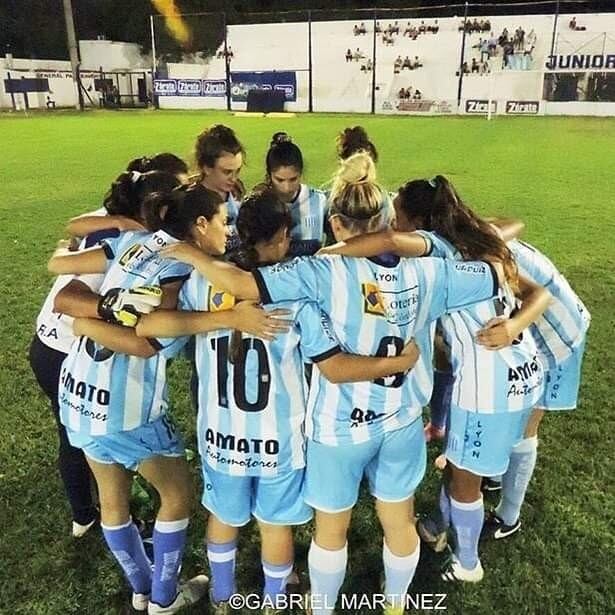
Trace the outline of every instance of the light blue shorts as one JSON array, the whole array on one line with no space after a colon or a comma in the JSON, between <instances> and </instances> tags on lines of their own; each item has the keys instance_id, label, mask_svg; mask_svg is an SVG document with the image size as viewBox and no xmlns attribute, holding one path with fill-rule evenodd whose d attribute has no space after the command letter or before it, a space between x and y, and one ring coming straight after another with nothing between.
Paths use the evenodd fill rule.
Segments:
<instances>
[{"instance_id":1,"label":"light blue shorts","mask_svg":"<svg viewBox=\"0 0 615 615\"><path fill-rule=\"evenodd\" d=\"M489 414L466 411L451 405L447 430L446 458L457 467L479 476L498 476L505 473L513 446L523 438L526 425L532 410L531 408L513 412L506 412Z\"/></svg>"},{"instance_id":2,"label":"light blue shorts","mask_svg":"<svg viewBox=\"0 0 615 615\"><path fill-rule=\"evenodd\" d=\"M575 409L577 405L578 395L581 379L581 370L585 347L585 340L581 344L574 349L573 354L555 368L545 372L545 385L543 395L536 405L538 408L542 408L548 411L567 410Z\"/></svg>"},{"instance_id":3,"label":"light blue shorts","mask_svg":"<svg viewBox=\"0 0 615 615\"><path fill-rule=\"evenodd\" d=\"M307 440L307 459L305 500L312 508L331 513L344 511L353 508L358 498L360 484L364 474L367 478L371 494L377 499L387 502L396 502L405 500L412 496L424 476L426 467L426 447L422 419L417 419L410 424L364 443L333 446Z\"/></svg>"},{"instance_id":4,"label":"light blue shorts","mask_svg":"<svg viewBox=\"0 0 615 615\"><path fill-rule=\"evenodd\" d=\"M303 468L274 477L240 476L230 475L216 471L203 462L202 466L203 480L203 489L202 504L222 522L233 527L240 527L246 525L253 515L257 520L274 525L301 525L312 519L312 509L304 503L303 493L305 472Z\"/></svg>"},{"instance_id":5,"label":"light blue shorts","mask_svg":"<svg viewBox=\"0 0 615 615\"><path fill-rule=\"evenodd\" d=\"M184 455L184 445L171 419L167 416L163 416L153 422L148 423L132 430L97 436L86 435L66 429L71 445L84 451L85 455L98 463L107 464L120 464L130 470L136 470L140 462L155 456L180 457Z\"/></svg>"}]
</instances>

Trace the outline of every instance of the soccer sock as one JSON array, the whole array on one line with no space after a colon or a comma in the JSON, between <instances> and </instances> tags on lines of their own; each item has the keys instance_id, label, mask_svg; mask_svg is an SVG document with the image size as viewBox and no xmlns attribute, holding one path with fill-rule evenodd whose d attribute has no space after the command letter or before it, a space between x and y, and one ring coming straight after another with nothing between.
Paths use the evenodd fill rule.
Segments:
<instances>
[{"instance_id":1,"label":"soccer sock","mask_svg":"<svg viewBox=\"0 0 615 615\"><path fill-rule=\"evenodd\" d=\"M120 526L108 526L102 525L103 534L109 548L122 568L130 585L135 593L150 594L152 582L151 564L145 553L140 535L132 520Z\"/></svg>"},{"instance_id":2,"label":"soccer sock","mask_svg":"<svg viewBox=\"0 0 615 615\"><path fill-rule=\"evenodd\" d=\"M294 563L292 559L288 564L278 565L274 565L262 560L262 565L265 583L263 593L263 597L272 601L275 607L276 596L285 594L286 585L288 578L292 572Z\"/></svg>"},{"instance_id":3,"label":"soccer sock","mask_svg":"<svg viewBox=\"0 0 615 615\"><path fill-rule=\"evenodd\" d=\"M478 500L468 503L462 503L449 496L451 507L451 522L456 534L456 541L455 554L463 567L469 570L475 568L479 561L478 552L478 545L481 531L484 519L484 509L482 495Z\"/></svg>"},{"instance_id":4,"label":"soccer sock","mask_svg":"<svg viewBox=\"0 0 615 615\"><path fill-rule=\"evenodd\" d=\"M430 421L433 428L441 429L446 426L448 412L449 408L450 393L454 382L454 378L452 373L447 371L434 370L434 380L433 393L430 402Z\"/></svg>"},{"instance_id":5,"label":"soccer sock","mask_svg":"<svg viewBox=\"0 0 615 615\"><path fill-rule=\"evenodd\" d=\"M167 606L175 600L178 590L178 580L186 537L189 518L173 521L155 521L153 536L154 562L154 570L152 584L151 601L161 606Z\"/></svg>"},{"instance_id":6,"label":"soccer sock","mask_svg":"<svg viewBox=\"0 0 615 615\"><path fill-rule=\"evenodd\" d=\"M444 485L442 485L440 491L439 497L440 525L439 527L440 531L446 531L450 527L451 519L451 505L449 496Z\"/></svg>"},{"instance_id":7,"label":"soccer sock","mask_svg":"<svg viewBox=\"0 0 615 615\"><path fill-rule=\"evenodd\" d=\"M529 438L525 438L514 447L511 454L508 468L502 479L502 498L495 510L497 516L501 518L506 525L513 525L518 520L523 502L536 465L538 440L536 435Z\"/></svg>"},{"instance_id":8,"label":"soccer sock","mask_svg":"<svg viewBox=\"0 0 615 615\"><path fill-rule=\"evenodd\" d=\"M327 615L333 612L338 595L346 573L347 557L347 543L341 550L328 550L320 547L312 540L308 555L308 563L311 589L311 593L314 598L312 605L312 615Z\"/></svg>"},{"instance_id":9,"label":"soccer sock","mask_svg":"<svg viewBox=\"0 0 615 615\"><path fill-rule=\"evenodd\" d=\"M420 554L420 542L418 542L415 551L406 556L397 556L392 553L388 547L385 541L383 541L383 557L385 577L385 585L384 592L388 602L393 606L398 608L405 606L405 597L416 570Z\"/></svg>"},{"instance_id":10,"label":"soccer sock","mask_svg":"<svg viewBox=\"0 0 615 615\"><path fill-rule=\"evenodd\" d=\"M207 555L209 562L211 574L211 598L214 603L228 600L235 591L235 562L237 546L237 541L235 540L229 542L216 544L212 542L207 542Z\"/></svg>"}]
</instances>

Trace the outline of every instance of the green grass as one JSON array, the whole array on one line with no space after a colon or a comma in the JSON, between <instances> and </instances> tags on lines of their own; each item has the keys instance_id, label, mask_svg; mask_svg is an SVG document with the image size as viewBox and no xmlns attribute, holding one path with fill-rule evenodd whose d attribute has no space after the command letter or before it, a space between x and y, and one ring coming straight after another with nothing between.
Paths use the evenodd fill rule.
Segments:
<instances>
[{"instance_id":1,"label":"green grass","mask_svg":"<svg viewBox=\"0 0 615 615\"><path fill-rule=\"evenodd\" d=\"M98 112L81 115L61 113L28 117L0 116L0 227L2 231L0 270L1 355L0 474L0 612L32 614L122 613L129 595L98 534L76 543L68 537L69 513L55 464L57 437L44 395L37 388L27 362L27 350L37 312L52 282L44 266L69 217L99 206L107 185L133 156L168 150L190 159L196 134L210 123L225 122L234 128L246 146L249 161L242 176L248 186L261 179L263 155L273 132L286 129L302 148L307 164L307 181L318 185L327 180L335 166L333 139L344 126L363 123L380 150L379 172L382 183L392 190L409 178L447 174L470 204L483 213L520 217L527 223L526 237L554 259L589 307L593 317L585 363L580 407L576 413L550 416L543 422L538 466L523 512L523 531L516 539L482 548L486 577L477 587L449 587L437 580L437 559L425 553L410 592L446 593L449 613L536 613L603 614L615 612L615 517L613 439L614 332L615 188L613 174L615 119L499 118L490 123L478 118L404 118L339 115L314 115L282 120L236 118L224 113L176 112ZM346 592L379 592L381 538L369 498L363 497L354 514ZM240 589L257 592L260 582L257 532L252 528L243 532L238 566ZM189 442L194 445L194 415L188 403L185 366L175 366L172 393L178 417ZM201 512L195 516L185 562L186 575L205 567ZM417 495L417 510L426 511L435 503L438 476L431 469ZM307 528L298 532L298 561L304 567L309 535Z\"/></svg>"}]
</instances>

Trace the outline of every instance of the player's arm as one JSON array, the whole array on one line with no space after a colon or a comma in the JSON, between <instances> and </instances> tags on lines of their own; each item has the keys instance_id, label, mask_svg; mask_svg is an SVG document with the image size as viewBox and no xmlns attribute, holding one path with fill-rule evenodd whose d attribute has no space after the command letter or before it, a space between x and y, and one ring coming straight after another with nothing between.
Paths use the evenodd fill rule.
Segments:
<instances>
[{"instance_id":1,"label":"player's arm","mask_svg":"<svg viewBox=\"0 0 615 615\"><path fill-rule=\"evenodd\" d=\"M520 220L511 218L505 218L489 217L484 219L491 224L495 229L504 242L507 242L517 238L521 235L525 228L525 223Z\"/></svg>"},{"instance_id":2,"label":"player's arm","mask_svg":"<svg viewBox=\"0 0 615 615\"><path fill-rule=\"evenodd\" d=\"M91 290L87 285L74 278L63 288L57 294L54 300L53 311L57 313L61 313L78 318L100 318L98 311L98 306L100 299L100 295Z\"/></svg>"},{"instance_id":3,"label":"player's arm","mask_svg":"<svg viewBox=\"0 0 615 615\"><path fill-rule=\"evenodd\" d=\"M69 221L65 229L68 234L74 237L85 237L90 234L111 228L115 228L122 232L130 230L137 231L141 231L146 230L142 224L131 218L120 215L97 215L85 214L73 218Z\"/></svg>"},{"instance_id":4,"label":"player's arm","mask_svg":"<svg viewBox=\"0 0 615 615\"><path fill-rule=\"evenodd\" d=\"M157 350L148 339L137 336L133 329L126 328L120 325L111 324L95 318L76 318L73 323L73 331L76 336L85 336L93 340L97 343L115 352L132 355L144 358L148 358L156 354Z\"/></svg>"},{"instance_id":5,"label":"player's arm","mask_svg":"<svg viewBox=\"0 0 615 615\"><path fill-rule=\"evenodd\" d=\"M478 332L477 337L478 343L492 350L499 350L512 344L526 328L538 319L547 308L551 300L551 295L546 289L536 284L523 276L519 276L519 297L522 301L522 306L508 318L495 318L488 322L483 329Z\"/></svg>"},{"instance_id":6,"label":"player's arm","mask_svg":"<svg viewBox=\"0 0 615 615\"><path fill-rule=\"evenodd\" d=\"M319 369L325 378L334 384L341 383L371 381L401 373L406 373L414 367L419 357L419 348L412 340L404 348L400 355L393 357L377 357L354 355L340 352L322 360L316 361Z\"/></svg>"},{"instance_id":7,"label":"player's arm","mask_svg":"<svg viewBox=\"0 0 615 615\"><path fill-rule=\"evenodd\" d=\"M71 252L63 248L58 248L54 253L48 263L48 271L56 275L67 274L86 274L103 273L107 270L108 258L104 248L98 246L93 248L76 252Z\"/></svg>"},{"instance_id":8,"label":"player's arm","mask_svg":"<svg viewBox=\"0 0 615 615\"><path fill-rule=\"evenodd\" d=\"M235 329L247 334L267 340L273 340L277 334L287 332L293 322L286 320L282 317L291 313L287 310L279 309L267 311L254 302L244 301L235 305L232 309L216 312L158 310L142 317L139 321L136 328L136 334L141 337L175 337L205 333L221 329Z\"/></svg>"},{"instance_id":9,"label":"player's arm","mask_svg":"<svg viewBox=\"0 0 615 615\"><path fill-rule=\"evenodd\" d=\"M206 254L193 245L183 242L179 242L166 247L160 252L162 256L180 261L191 265L212 283L211 284L238 298L258 301L260 298L260 294L255 280L252 274L243 270L231 263L225 262Z\"/></svg>"},{"instance_id":10,"label":"player's arm","mask_svg":"<svg viewBox=\"0 0 615 615\"><path fill-rule=\"evenodd\" d=\"M323 248L319 251L317 255L334 254L353 257L371 257L386 253L392 253L404 257L417 257L426 255L431 251L430 241L422 235L417 233L399 232L389 229L383 231L357 236Z\"/></svg>"}]
</instances>

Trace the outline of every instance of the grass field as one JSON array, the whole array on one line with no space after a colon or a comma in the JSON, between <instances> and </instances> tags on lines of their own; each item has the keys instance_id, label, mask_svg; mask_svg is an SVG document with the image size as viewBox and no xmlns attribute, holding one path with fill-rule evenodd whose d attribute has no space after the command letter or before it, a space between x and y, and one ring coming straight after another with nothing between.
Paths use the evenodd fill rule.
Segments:
<instances>
[{"instance_id":1,"label":"grass field","mask_svg":"<svg viewBox=\"0 0 615 615\"><path fill-rule=\"evenodd\" d=\"M450 178L470 204L482 213L520 217L527 223L526 238L551 256L584 300L593 317L585 363L580 408L573 414L548 416L542 424L538 467L522 514L523 531L511 541L483 547L484 582L475 587L449 587L437 579L438 560L425 552L410 592L448 593L446 604L451 614L615 614L615 496L614 421L615 350L611 338L615 330L615 180L615 119L499 118L490 123L478 118L405 118L335 115L316 115L281 120L236 118L224 113L176 112L94 112L81 115L61 113L26 118L0 114L0 226L2 230L0 269L1 408L0 418L0 613L60 615L72 613L104 614L125 612L129 592L97 532L78 542L69 538L69 513L55 464L57 434L45 398L36 386L26 359L37 313L52 281L44 266L69 217L98 207L108 184L132 157L166 150L190 158L195 135L210 123L225 122L235 129L249 152L243 178L248 186L261 179L263 156L273 131L287 130L304 151L309 184L325 183L335 166L333 138L345 126L363 123L380 150L379 174L383 184L393 190L404 180L442 173ZM346 593L379 592L381 538L369 499L364 496L354 514ZM260 562L256 529L243 532L238 568L241 591L257 591L260 584ZM175 365L172 394L177 418L194 449L194 414L188 402L185 366ZM202 513L197 512L183 571L187 576L205 568ZM417 495L417 510L427 511L435 502L438 477L431 468ZM298 532L297 561L304 569L309 530Z\"/></svg>"}]
</instances>

